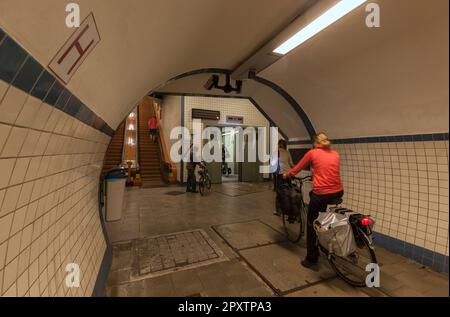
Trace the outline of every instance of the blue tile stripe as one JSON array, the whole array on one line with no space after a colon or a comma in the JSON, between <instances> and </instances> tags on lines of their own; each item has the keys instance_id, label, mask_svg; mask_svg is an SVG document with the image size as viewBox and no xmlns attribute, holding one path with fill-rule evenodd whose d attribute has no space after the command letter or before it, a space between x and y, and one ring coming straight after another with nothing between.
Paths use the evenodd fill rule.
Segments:
<instances>
[{"instance_id":1,"label":"blue tile stripe","mask_svg":"<svg viewBox=\"0 0 450 317\"><path fill-rule=\"evenodd\" d=\"M427 134L405 135L389 136L371 137L353 138L343 139L339 139L331 140L335 144L345 144L368 143L375 143L398 142L408 142L431 141L440 141L449 140L449 133L434 133L432 134Z\"/></svg>"},{"instance_id":2,"label":"blue tile stripe","mask_svg":"<svg viewBox=\"0 0 450 317\"><path fill-rule=\"evenodd\" d=\"M394 253L399 254L405 257L413 260L425 266L430 267L439 272L449 273L449 257L445 255L429 250L395 238L376 232L375 232L373 236L375 245L382 247Z\"/></svg>"},{"instance_id":3,"label":"blue tile stripe","mask_svg":"<svg viewBox=\"0 0 450 317\"><path fill-rule=\"evenodd\" d=\"M261 84L271 88L286 100L286 101L293 109L298 115L302 121L308 133L311 138L316 134L314 127L311 121L306 113L297 101L286 91L275 83L271 81L264 78L257 76L255 76L250 78Z\"/></svg>"},{"instance_id":4,"label":"blue tile stripe","mask_svg":"<svg viewBox=\"0 0 450 317\"><path fill-rule=\"evenodd\" d=\"M288 141L287 144L290 145L312 145L313 141L311 140L297 140L295 141Z\"/></svg>"},{"instance_id":5,"label":"blue tile stripe","mask_svg":"<svg viewBox=\"0 0 450 317\"><path fill-rule=\"evenodd\" d=\"M277 127L279 132L283 137L284 139L288 140L288 137L283 131L270 117L253 98L248 98L248 99L261 114L265 117L267 121L269 121L271 127Z\"/></svg>"},{"instance_id":6,"label":"blue tile stripe","mask_svg":"<svg viewBox=\"0 0 450 317\"><path fill-rule=\"evenodd\" d=\"M101 118L97 115L86 105L82 102L73 94L50 73L31 56L16 42L0 28L0 79L17 88L76 118L86 124L112 137L115 131Z\"/></svg>"},{"instance_id":7,"label":"blue tile stripe","mask_svg":"<svg viewBox=\"0 0 450 317\"><path fill-rule=\"evenodd\" d=\"M432 134L427 134L405 135L390 136L368 137L354 138L340 139L336 139L332 140L332 143L337 144L349 144L372 143L400 142L409 142L432 141L449 141L449 133L434 133ZM297 141L289 141L287 145L295 145L310 144L313 142L310 140L299 140Z\"/></svg>"}]
</instances>

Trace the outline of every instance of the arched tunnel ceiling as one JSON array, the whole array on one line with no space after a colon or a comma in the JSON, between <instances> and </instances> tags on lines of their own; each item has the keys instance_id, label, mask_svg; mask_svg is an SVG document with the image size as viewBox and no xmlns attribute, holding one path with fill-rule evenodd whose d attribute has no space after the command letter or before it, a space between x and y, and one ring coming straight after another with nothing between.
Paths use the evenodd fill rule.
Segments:
<instances>
[{"instance_id":1,"label":"arched tunnel ceiling","mask_svg":"<svg viewBox=\"0 0 450 317\"><path fill-rule=\"evenodd\" d=\"M254 81L250 80L246 80L243 84L242 94L238 95L233 93L227 96L236 96L252 98L260 107L289 138L296 138L304 140L309 139L309 135L294 109L288 104L286 100L273 90ZM177 94L183 94L216 95L220 96L224 95L223 91L215 89L208 91L203 86L211 75L209 73L186 77L172 82L156 91L160 92ZM221 85L225 78L222 75Z\"/></svg>"},{"instance_id":2,"label":"arched tunnel ceiling","mask_svg":"<svg viewBox=\"0 0 450 317\"><path fill-rule=\"evenodd\" d=\"M381 29L368 29L364 22L367 14L363 6L279 60L258 75L278 84L297 100L311 120L317 130L326 130L333 138L382 135L443 132L448 130L448 0L377 0L381 8ZM67 86L114 128L139 99L174 76L196 69L216 67L232 70L291 21L306 5L308 1L290 0L189 0L107 0L79 0L83 17L93 10L99 28L102 40ZM64 26L66 1L54 0L0 0L0 25L46 66L73 31ZM246 93L257 101L273 119L289 136L302 137L307 135L297 118L277 94L255 83L246 84ZM176 84L176 91L190 93L194 82L187 80ZM197 79L203 85L206 77ZM282 111L276 111L275 103Z\"/></svg>"},{"instance_id":3,"label":"arched tunnel ceiling","mask_svg":"<svg viewBox=\"0 0 450 317\"><path fill-rule=\"evenodd\" d=\"M198 68L213 67L232 69L280 30L302 10L306 0L204 0L78 0L83 18L93 11L102 40L72 79L68 86L84 102L113 127L117 126L130 108L150 90L178 74ZM0 25L32 54L42 64L47 65L73 31L65 26L65 4L74 1L48 0L31 1L27 0L0 0Z\"/></svg>"},{"instance_id":4,"label":"arched tunnel ceiling","mask_svg":"<svg viewBox=\"0 0 450 317\"><path fill-rule=\"evenodd\" d=\"M449 37L448 30L448 0L419 1L403 0L379 0L381 11L381 27L377 29L370 29L366 27L363 19L365 15L363 7L344 23L340 21L333 27L324 31L313 40L304 44L268 68L259 75L276 83L289 92L302 106L317 130L326 130L332 138L340 138L385 135L395 135L423 133L448 132L448 88L449 84L448 75Z\"/></svg>"}]
</instances>

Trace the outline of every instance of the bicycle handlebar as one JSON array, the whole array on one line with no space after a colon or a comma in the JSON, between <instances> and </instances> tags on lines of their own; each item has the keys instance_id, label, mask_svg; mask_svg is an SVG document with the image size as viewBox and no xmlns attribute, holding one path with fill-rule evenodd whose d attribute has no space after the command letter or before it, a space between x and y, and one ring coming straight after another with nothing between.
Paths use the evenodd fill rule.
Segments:
<instances>
[{"instance_id":1,"label":"bicycle handlebar","mask_svg":"<svg viewBox=\"0 0 450 317\"><path fill-rule=\"evenodd\" d=\"M303 181L301 182L306 181L312 181L312 176L300 177L301 178L293 176L292 178L296 180Z\"/></svg>"}]
</instances>

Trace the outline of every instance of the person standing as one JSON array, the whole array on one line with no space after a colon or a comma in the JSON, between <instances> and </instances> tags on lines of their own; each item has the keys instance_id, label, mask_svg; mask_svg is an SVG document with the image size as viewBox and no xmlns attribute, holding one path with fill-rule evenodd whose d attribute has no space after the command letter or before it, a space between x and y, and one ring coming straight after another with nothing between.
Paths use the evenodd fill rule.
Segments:
<instances>
[{"instance_id":1,"label":"person standing","mask_svg":"<svg viewBox=\"0 0 450 317\"><path fill-rule=\"evenodd\" d=\"M157 122L156 115L153 115L149 120L148 122L149 132L150 137L152 142L154 143L156 142L157 128Z\"/></svg>"},{"instance_id":2,"label":"person standing","mask_svg":"<svg viewBox=\"0 0 450 317\"><path fill-rule=\"evenodd\" d=\"M307 218L307 256L301 263L304 267L313 268L317 265L318 261L319 253L316 233L313 227L313 222L318 218L319 212L325 212L328 205L343 197L344 191L344 187L340 175L340 157L338 153L331 149L331 142L328 138L325 133L319 133L314 138L314 148L305 154L305 155L295 167L288 172L284 174L284 178L291 177L310 166L313 179L313 189L310 194L310 200Z\"/></svg>"},{"instance_id":3,"label":"person standing","mask_svg":"<svg viewBox=\"0 0 450 317\"><path fill-rule=\"evenodd\" d=\"M190 152L190 160L187 164L186 166L188 174L187 179L187 185L186 192L199 193L196 189L196 177L195 173L196 167L198 163L194 161L194 152L193 154L194 149L191 145Z\"/></svg>"},{"instance_id":4,"label":"person standing","mask_svg":"<svg viewBox=\"0 0 450 317\"><path fill-rule=\"evenodd\" d=\"M283 174L288 173L294 165L292 159L290 152L287 149L287 143L283 140L279 140L278 145L278 163L277 170L274 174L274 183L276 194L276 201L280 201L279 200L280 195L278 190L287 180L283 179ZM276 204L275 208L274 215L280 215Z\"/></svg>"}]
</instances>

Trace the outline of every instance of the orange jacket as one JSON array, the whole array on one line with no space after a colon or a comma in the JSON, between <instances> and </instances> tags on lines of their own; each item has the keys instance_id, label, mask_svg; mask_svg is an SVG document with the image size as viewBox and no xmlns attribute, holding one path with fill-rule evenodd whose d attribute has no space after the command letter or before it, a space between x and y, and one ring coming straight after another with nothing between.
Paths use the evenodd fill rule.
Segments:
<instances>
[{"instance_id":1,"label":"orange jacket","mask_svg":"<svg viewBox=\"0 0 450 317\"><path fill-rule=\"evenodd\" d=\"M324 149L318 146L317 148L313 149L306 153L299 163L286 175L289 176L293 176L310 165L313 176L313 192L318 195L334 194L343 190L343 184L340 175L340 159L339 155L336 151Z\"/></svg>"}]
</instances>

